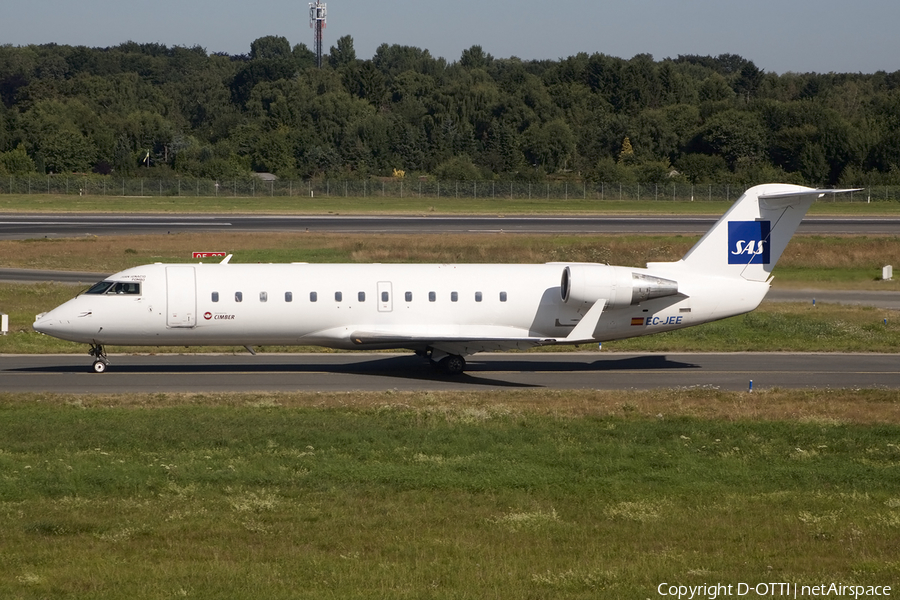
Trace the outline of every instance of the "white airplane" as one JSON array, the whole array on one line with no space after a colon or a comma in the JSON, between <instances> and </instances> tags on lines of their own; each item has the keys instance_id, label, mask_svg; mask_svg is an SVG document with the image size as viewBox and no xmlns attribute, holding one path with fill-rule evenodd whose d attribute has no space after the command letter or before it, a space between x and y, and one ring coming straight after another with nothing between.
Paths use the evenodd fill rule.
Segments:
<instances>
[{"instance_id":1,"label":"white airplane","mask_svg":"<svg viewBox=\"0 0 900 600\"><path fill-rule=\"evenodd\" d=\"M648 263L646 268L568 262L533 265L505 264L229 264L230 255L218 264L153 264L131 268L112 275L71 300L36 318L34 330L63 339L90 344L94 372L105 372L108 362L106 345L240 345L252 352L256 345L312 345L345 349L408 349L427 357L448 374L462 373L466 356L485 350L524 349L542 345L595 343L679 329L755 310L770 288L771 272L812 202L823 195L849 191L820 189L784 184L765 184L748 189L683 258L675 262Z\"/></svg>"}]
</instances>

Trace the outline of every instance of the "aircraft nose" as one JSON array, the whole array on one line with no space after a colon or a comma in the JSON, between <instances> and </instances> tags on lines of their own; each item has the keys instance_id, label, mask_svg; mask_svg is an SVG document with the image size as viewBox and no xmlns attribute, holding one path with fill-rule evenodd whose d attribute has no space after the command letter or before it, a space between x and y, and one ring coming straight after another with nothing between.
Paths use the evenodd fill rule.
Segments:
<instances>
[{"instance_id":1,"label":"aircraft nose","mask_svg":"<svg viewBox=\"0 0 900 600\"><path fill-rule=\"evenodd\" d=\"M54 329L54 327L59 325L59 320L48 315L48 313L42 313L37 315L33 324L33 329L38 332L46 334L51 333Z\"/></svg>"}]
</instances>

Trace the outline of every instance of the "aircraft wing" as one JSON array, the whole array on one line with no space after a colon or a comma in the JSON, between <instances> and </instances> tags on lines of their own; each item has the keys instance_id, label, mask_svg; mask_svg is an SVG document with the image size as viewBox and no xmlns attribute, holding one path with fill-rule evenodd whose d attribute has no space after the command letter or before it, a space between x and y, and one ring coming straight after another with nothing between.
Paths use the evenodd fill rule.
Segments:
<instances>
[{"instance_id":1,"label":"aircraft wing","mask_svg":"<svg viewBox=\"0 0 900 600\"><path fill-rule=\"evenodd\" d=\"M366 331L356 330L350 336L351 341L362 348L406 348L415 350L431 348L451 354L467 355L485 351L500 351L514 349L528 349L536 346L554 344L560 341L556 338L546 338L521 336L499 337L487 337L483 335L431 335L419 333L395 331Z\"/></svg>"},{"instance_id":2,"label":"aircraft wing","mask_svg":"<svg viewBox=\"0 0 900 600\"><path fill-rule=\"evenodd\" d=\"M453 327L448 330L435 330L429 326L414 330L407 330L390 328L375 330L356 330L349 335L352 343L361 347L400 348L420 349L431 348L451 354L467 355L482 351L518 349L522 350L544 345L585 343L592 342L595 330L607 301L598 299L567 337L537 337L522 335L524 331L516 328L498 327L474 327L469 330L465 327Z\"/></svg>"}]
</instances>

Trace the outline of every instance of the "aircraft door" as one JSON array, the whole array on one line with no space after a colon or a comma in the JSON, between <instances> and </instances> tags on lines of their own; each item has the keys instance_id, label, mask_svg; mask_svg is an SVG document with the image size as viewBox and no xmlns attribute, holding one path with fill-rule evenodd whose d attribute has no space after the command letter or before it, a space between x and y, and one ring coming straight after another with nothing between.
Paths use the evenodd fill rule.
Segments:
<instances>
[{"instance_id":1,"label":"aircraft door","mask_svg":"<svg viewBox=\"0 0 900 600\"><path fill-rule=\"evenodd\" d=\"M392 286L391 282L377 282L378 298L378 308L379 312L392 312Z\"/></svg>"},{"instance_id":2,"label":"aircraft door","mask_svg":"<svg viewBox=\"0 0 900 600\"><path fill-rule=\"evenodd\" d=\"M196 326L196 292L195 269L191 266L170 266L166 268L167 292L167 326L171 328L191 328Z\"/></svg>"}]
</instances>

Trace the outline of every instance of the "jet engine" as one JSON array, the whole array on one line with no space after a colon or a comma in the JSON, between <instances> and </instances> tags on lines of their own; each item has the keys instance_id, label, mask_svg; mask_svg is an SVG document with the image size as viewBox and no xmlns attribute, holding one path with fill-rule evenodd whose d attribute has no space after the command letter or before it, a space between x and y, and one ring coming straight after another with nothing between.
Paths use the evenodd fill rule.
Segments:
<instances>
[{"instance_id":1,"label":"jet engine","mask_svg":"<svg viewBox=\"0 0 900 600\"><path fill-rule=\"evenodd\" d=\"M676 295L678 291L678 282L637 272L625 267L591 264L567 265L563 271L560 285L562 301L568 304L592 304L600 299L607 299L607 308L620 308L638 304L647 300Z\"/></svg>"}]
</instances>

